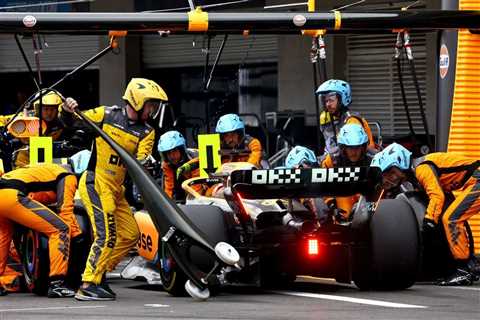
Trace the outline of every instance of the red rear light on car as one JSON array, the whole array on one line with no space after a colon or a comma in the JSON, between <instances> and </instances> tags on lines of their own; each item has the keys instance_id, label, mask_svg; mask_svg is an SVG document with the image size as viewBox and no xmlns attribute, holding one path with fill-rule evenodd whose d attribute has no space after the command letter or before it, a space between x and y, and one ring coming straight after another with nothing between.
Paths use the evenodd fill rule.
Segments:
<instances>
[{"instance_id":1,"label":"red rear light on car","mask_svg":"<svg viewBox=\"0 0 480 320\"><path fill-rule=\"evenodd\" d=\"M309 256L317 256L319 253L319 248L318 239L314 239L308 239L307 244L307 252Z\"/></svg>"}]
</instances>

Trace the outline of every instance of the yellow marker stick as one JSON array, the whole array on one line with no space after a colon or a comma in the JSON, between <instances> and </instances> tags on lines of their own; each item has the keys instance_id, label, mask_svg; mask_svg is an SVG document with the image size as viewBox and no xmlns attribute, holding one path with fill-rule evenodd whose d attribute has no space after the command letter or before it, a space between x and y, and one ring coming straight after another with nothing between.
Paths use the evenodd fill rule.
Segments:
<instances>
[{"instance_id":1,"label":"yellow marker stick","mask_svg":"<svg viewBox=\"0 0 480 320\"><path fill-rule=\"evenodd\" d=\"M45 163L52 163L53 157L53 146L52 137L30 137L30 164Z\"/></svg>"},{"instance_id":2,"label":"yellow marker stick","mask_svg":"<svg viewBox=\"0 0 480 320\"><path fill-rule=\"evenodd\" d=\"M200 175L202 177L207 177L211 174L215 172L221 166L220 145L220 134L205 134L198 136L199 157Z\"/></svg>"}]
</instances>

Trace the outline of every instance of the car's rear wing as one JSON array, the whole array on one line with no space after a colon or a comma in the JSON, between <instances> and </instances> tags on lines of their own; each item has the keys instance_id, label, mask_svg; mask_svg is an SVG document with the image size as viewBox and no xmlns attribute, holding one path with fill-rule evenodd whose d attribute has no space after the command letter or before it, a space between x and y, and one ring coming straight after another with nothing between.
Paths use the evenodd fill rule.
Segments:
<instances>
[{"instance_id":1,"label":"car's rear wing","mask_svg":"<svg viewBox=\"0 0 480 320\"><path fill-rule=\"evenodd\" d=\"M370 195L374 193L381 181L381 172L379 168L373 167L340 167L338 168L285 169L251 170L238 170L231 173L231 180L232 190L241 194L242 198L249 199L290 198L321 197L322 196L348 196L356 194Z\"/></svg>"}]
</instances>

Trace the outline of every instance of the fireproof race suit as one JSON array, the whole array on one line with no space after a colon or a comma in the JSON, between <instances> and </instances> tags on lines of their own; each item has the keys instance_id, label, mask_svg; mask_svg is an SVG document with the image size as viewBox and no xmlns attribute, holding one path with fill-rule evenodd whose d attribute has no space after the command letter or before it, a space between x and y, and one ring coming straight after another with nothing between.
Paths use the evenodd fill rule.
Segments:
<instances>
[{"instance_id":1,"label":"fireproof race suit","mask_svg":"<svg viewBox=\"0 0 480 320\"><path fill-rule=\"evenodd\" d=\"M258 168L260 167L260 162L262 159L262 146L259 140L249 135L245 135L242 145L244 145L249 152L249 154L245 155L236 155L230 156L228 155L222 156L221 163L231 162L248 162L254 165Z\"/></svg>"},{"instance_id":2,"label":"fireproof race suit","mask_svg":"<svg viewBox=\"0 0 480 320\"><path fill-rule=\"evenodd\" d=\"M329 197L325 198L325 203L329 206L333 204L338 211L341 216L344 220L348 220L351 215L353 206L359 199L360 195L356 194L356 195L341 197ZM372 159L373 155L367 152L363 158L358 163L353 163L344 158L346 157L341 155L333 156L328 154L321 164L321 167L326 168L340 167L357 166L369 166Z\"/></svg>"},{"instance_id":3,"label":"fireproof race suit","mask_svg":"<svg viewBox=\"0 0 480 320\"><path fill-rule=\"evenodd\" d=\"M464 260L469 258L469 243L467 233L464 222L474 215L480 212L480 171L478 168L480 165L480 160L471 159L458 154L448 153L432 153L415 161L415 175L420 185L426 192L429 198L429 203L426 212L426 218L432 220L437 223L441 220L443 224L451 252L455 259L460 260ZM456 191L455 200L444 210L445 196L453 191Z\"/></svg>"},{"instance_id":4,"label":"fireproof race suit","mask_svg":"<svg viewBox=\"0 0 480 320\"><path fill-rule=\"evenodd\" d=\"M79 191L93 227L94 239L83 276L83 281L99 284L104 273L114 269L117 264L137 242L139 234L138 227L124 195L125 189L123 185L126 173L126 169L119 156L101 137L96 137L88 167L82 176L79 185ZM128 119L125 107L111 106L112 107L102 106L83 112L86 116L98 125L116 142L130 153L136 155L137 159L144 160L151 154L154 143L154 129L148 125L132 121ZM67 124L72 122L73 116L66 112L61 112L61 118ZM81 121L77 119L76 124L80 125Z\"/></svg>"},{"instance_id":5,"label":"fireproof race suit","mask_svg":"<svg viewBox=\"0 0 480 320\"><path fill-rule=\"evenodd\" d=\"M13 222L48 235L49 241L50 277L63 276L67 273L71 232L69 225L75 230L76 234L80 232L73 213L73 201L77 183L76 177L58 164L39 164L37 165L29 166L11 171L0 178L0 223L0 275L4 271L9 251L13 233ZM39 202L34 200L35 196L29 197L30 193L55 192L59 214L58 215Z\"/></svg>"},{"instance_id":6,"label":"fireproof race suit","mask_svg":"<svg viewBox=\"0 0 480 320\"><path fill-rule=\"evenodd\" d=\"M348 123L354 123L359 124L364 128L369 140L368 149L376 149L375 143L368 122L357 113L346 111L342 112L339 118L335 117L332 117L330 113L326 111L323 111L320 116L320 129L324 138L325 142L325 153L336 155L338 155L339 151L337 143L337 136L342 126Z\"/></svg>"}]
</instances>

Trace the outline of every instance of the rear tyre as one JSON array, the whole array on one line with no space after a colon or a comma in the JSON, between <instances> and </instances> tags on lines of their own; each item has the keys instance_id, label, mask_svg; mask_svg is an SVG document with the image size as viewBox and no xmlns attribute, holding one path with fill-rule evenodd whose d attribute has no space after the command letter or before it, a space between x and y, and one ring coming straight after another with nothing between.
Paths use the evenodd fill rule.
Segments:
<instances>
[{"instance_id":1,"label":"rear tyre","mask_svg":"<svg viewBox=\"0 0 480 320\"><path fill-rule=\"evenodd\" d=\"M395 290L405 289L413 285L416 279L419 270L421 253L420 246L420 233L417 220L415 215L408 204L401 200L391 199L381 201L375 213L372 217L369 226L370 236L368 249L364 251L362 256L357 254L355 258L356 264L354 268L353 279L355 284L362 290L372 289Z\"/></svg>"}]
</instances>

